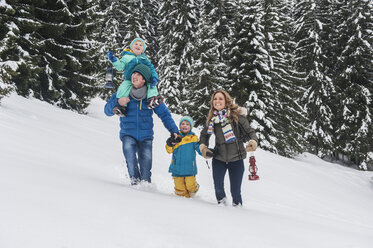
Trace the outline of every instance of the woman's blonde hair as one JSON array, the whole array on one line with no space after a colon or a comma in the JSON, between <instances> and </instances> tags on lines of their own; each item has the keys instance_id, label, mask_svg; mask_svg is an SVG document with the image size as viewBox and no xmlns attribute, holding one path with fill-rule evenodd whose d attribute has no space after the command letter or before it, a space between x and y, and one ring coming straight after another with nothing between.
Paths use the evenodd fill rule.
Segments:
<instances>
[{"instance_id":1,"label":"woman's blonde hair","mask_svg":"<svg viewBox=\"0 0 373 248\"><path fill-rule=\"evenodd\" d=\"M216 90L213 94L210 101L210 108L206 122L207 127L208 126L211 119L212 119L214 112L213 101L216 94L219 93L223 94L224 98L225 98L226 104L225 109L226 109L228 113L228 117L232 123L232 121L233 121L237 123L239 114L238 111L238 105L234 103L232 98L229 94L229 93L224 90Z\"/></svg>"}]
</instances>

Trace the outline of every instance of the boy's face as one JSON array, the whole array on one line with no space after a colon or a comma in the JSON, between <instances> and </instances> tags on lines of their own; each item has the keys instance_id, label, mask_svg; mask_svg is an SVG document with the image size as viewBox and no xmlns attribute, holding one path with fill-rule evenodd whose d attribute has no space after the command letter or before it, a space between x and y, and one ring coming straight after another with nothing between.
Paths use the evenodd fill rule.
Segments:
<instances>
[{"instance_id":1,"label":"boy's face","mask_svg":"<svg viewBox=\"0 0 373 248\"><path fill-rule=\"evenodd\" d=\"M184 120L180 125L180 129L181 133L186 134L190 132L191 128L190 124L189 123L189 122Z\"/></svg>"},{"instance_id":2,"label":"boy's face","mask_svg":"<svg viewBox=\"0 0 373 248\"><path fill-rule=\"evenodd\" d=\"M137 56L143 53L144 49L143 44L141 41L136 41L132 46L132 50L135 55Z\"/></svg>"}]
</instances>

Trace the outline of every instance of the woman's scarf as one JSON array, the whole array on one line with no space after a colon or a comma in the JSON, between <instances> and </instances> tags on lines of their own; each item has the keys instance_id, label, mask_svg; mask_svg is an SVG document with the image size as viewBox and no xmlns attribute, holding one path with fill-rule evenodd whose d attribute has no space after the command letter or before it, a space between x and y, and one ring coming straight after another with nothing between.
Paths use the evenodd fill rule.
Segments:
<instances>
[{"instance_id":1,"label":"woman's scarf","mask_svg":"<svg viewBox=\"0 0 373 248\"><path fill-rule=\"evenodd\" d=\"M210 121L209 124L207 133L210 134L214 133L214 124L216 123L220 123L222 127L222 129L226 143L229 143L236 140L236 136L234 135L233 130L228 118L228 114L226 110L227 109L224 109L220 111L214 111L213 116Z\"/></svg>"}]
</instances>

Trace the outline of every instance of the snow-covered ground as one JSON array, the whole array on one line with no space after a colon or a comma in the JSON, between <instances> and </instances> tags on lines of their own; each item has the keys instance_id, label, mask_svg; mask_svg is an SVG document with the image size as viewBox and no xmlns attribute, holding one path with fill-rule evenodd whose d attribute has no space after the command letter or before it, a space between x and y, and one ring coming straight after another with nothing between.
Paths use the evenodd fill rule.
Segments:
<instances>
[{"instance_id":1,"label":"snow-covered ground","mask_svg":"<svg viewBox=\"0 0 373 248\"><path fill-rule=\"evenodd\" d=\"M197 179L201 187L196 197L191 199L177 197L173 193L173 182L168 171L170 156L163 147L169 134L155 115L155 135L153 151L153 181L151 185L130 186L121 149L118 117L106 117L103 112L104 101L98 99L93 101L86 116L57 108L41 101L13 95L2 100L0 108L0 248L50 248L183 247L246 247L267 248L346 247L367 248L373 247L373 184L369 179L373 173L358 171L325 162L310 154L304 154L295 159L288 159L259 149L255 154L261 179L255 182L247 180L248 173L246 168L242 189L244 205L241 209L230 206L218 206L215 201L211 171L202 157L198 158L199 173ZM180 116L174 115L175 122L179 121ZM228 180L225 188L229 196Z\"/></svg>"}]
</instances>

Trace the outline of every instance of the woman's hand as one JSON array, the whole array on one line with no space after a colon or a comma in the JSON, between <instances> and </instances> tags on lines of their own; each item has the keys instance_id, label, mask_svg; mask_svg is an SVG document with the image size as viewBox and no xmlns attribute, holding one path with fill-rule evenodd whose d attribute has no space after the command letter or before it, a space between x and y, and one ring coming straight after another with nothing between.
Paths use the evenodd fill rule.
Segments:
<instances>
[{"instance_id":1,"label":"woman's hand","mask_svg":"<svg viewBox=\"0 0 373 248\"><path fill-rule=\"evenodd\" d=\"M248 152L252 152L256 150L257 148L257 142L254 140L249 140L248 145L246 147L246 151Z\"/></svg>"},{"instance_id":2,"label":"woman's hand","mask_svg":"<svg viewBox=\"0 0 373 248\"><path fill-rule=\"evenodd\" d=\"M212 158L213 154L213 152L207 148L208 147L204 144L200 144L200 146L199 147L203 157L206 159L208 159Z\"/></svg>"}]
</instances>

